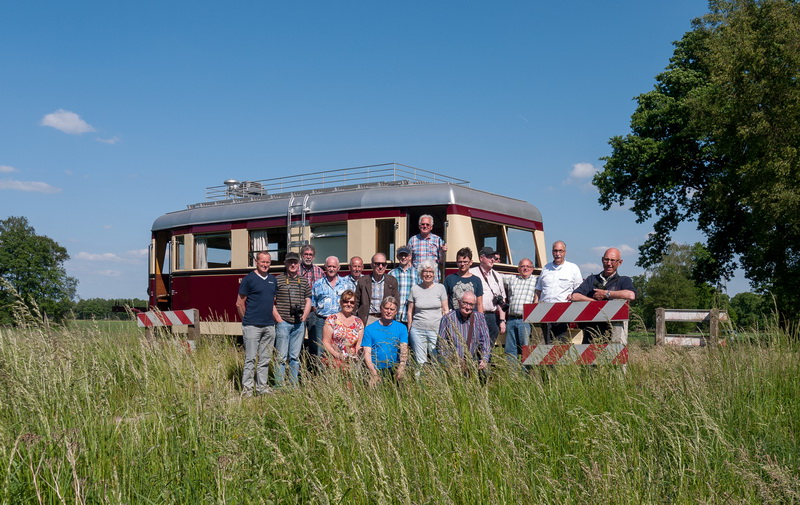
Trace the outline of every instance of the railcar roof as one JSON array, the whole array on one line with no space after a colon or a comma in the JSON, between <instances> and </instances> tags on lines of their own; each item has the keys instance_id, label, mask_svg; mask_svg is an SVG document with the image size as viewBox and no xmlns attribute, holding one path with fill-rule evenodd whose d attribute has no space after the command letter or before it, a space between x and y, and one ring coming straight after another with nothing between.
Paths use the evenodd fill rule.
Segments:
<instances>
[{"instance_id":1,"label":"railcar roof","mask_svg":"<svg viewBox=\"0 0 800 505\"><path fill-rule=\"evenodd\" d=\"M541 222L541 213L536 207L527 202L482 191L460 185L445 183L429 183L424 184L391 185L361 188L348 188L320 193L310 192L307 214L313 214L370 209L418 207L441 205L460 205ZM193 205L188 209L169 213L157 218L151 230L156 231L195 225L234 222L247 220L286 217L291 194L280 197L226 200ZM302 203L304 193L295 193L295 203Z\"/></svg>"}]
</instances>

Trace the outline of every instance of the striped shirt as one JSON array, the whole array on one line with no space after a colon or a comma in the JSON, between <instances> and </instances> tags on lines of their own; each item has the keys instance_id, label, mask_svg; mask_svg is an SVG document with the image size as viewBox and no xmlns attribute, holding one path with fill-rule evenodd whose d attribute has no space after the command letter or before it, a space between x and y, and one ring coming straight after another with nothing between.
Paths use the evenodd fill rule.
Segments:
<instances>
[{"instance_id":1,"label":"striped shirt","mask_svg":"<svg viewBox=\"0 0 800 505\"><path fill-rule=\"evenodd\" d=\"M474 311L471 316L474 320L472 339L469 338L470 324L470 319L463 319L459 309L451 311L441 319L439 330L439 337L437 346L440 352L444 357L452 353L461 358L465 357L465 349L469 340L468 352L471 356L477 358L479 353L482 361L488 362L490 357L490 341L489 332L484 314L478 311Z\"/></svg>"},{"instance_id":2,"label":"striped shirt","mask_svg":"<svg viewBox=\"0 0 800 505\"><path fill-rule=\"evenodd\" d=\"M306 278L299 275L290 277L285 274L279 274L277 277L277 291L275 299L275 305L279 314L284 321L293 322L294 318L291 314L291 305L300 305L303 309L305 308L306 300L311 298L311 289Z\"/></svg>"},{"instance_id":3,"label":"striped shirt","mask_svg":"<svg viewBox=\"0 0 800 505\"><path fill-rule=\"evenodd\" d=\"M405 270L398 266L388 273L398 281L398 289L400 297L400 304L395 319L401 322L407 322L407 304L409 295L413 286L421 282L418 272L415 268L410 266Z\"/></svg>"}]
</instances>

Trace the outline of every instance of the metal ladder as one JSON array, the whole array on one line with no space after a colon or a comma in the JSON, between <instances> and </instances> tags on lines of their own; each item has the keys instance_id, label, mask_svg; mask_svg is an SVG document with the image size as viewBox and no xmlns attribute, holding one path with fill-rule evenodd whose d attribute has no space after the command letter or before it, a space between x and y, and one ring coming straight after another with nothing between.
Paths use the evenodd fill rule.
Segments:
<instances>
[{"instance_id":1,"label":"metal ladder","mask_svg":"<svg viewBox=\"0 0 800 505\"><path fill-rule=\"evenodd\" d=\"M287 252L292 251L294 248L306 245L310 242L304 238L305 234L305 228L308 224L306 213L309 209L307 205L310 194L305 194L301 203L295 203L296 198L293 194L290 198L287 213ZM293 216L301 215L299 221L293 220Z\"/></svg>"}]
</instances>

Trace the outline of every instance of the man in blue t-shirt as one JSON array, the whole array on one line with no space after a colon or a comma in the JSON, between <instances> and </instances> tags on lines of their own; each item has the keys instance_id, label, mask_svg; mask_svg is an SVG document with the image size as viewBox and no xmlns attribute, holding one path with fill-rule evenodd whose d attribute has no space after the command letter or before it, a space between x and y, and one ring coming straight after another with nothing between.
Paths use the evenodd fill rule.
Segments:
<instances>
[{"instance_id":1,"label":"man in blue t-shirt","mask_svg":"<svg viewBox=\"0 0 800 505\"><path fill-rule=\"evenodd\" d=\"M391 376L392 370L397 381L404 377L408 354L408 331L406 325L394 320L400 303L393 295L384 298L381 304L381 316L379 320L369 325L365 328L361 346L364 350L364 357L366 365L370 373L370 386L380 381L382 375Z\"/></svg>"},{"instance_id":2,"label":"man in blue t-shirt","mask_svg":"<svg viewBox=\"0 0 800 505\"><path fill-rule=\"evenodd\" d=\"M237 312L242 320L243 340L245 355L242 379L242 396L247 397L252 396L255 382L255 394L263 394L271 392L268 383L269 364L272 357L275 340L275 320L273 314L274 301L277 290L276 278L268 273L272 258L268 252L260 251L256 258L256 270L245 276L240 285L236 302ZM256 358L259 359L256 371Z\"/></svg>"}]
</instances>

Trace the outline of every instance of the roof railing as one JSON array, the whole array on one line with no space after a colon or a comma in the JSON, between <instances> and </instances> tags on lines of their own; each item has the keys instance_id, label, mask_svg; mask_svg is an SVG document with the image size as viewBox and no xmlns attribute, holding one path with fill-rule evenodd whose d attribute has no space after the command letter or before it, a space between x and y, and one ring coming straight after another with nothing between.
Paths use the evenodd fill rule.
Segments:
<instances>
[{"instance_id":1,"label":"roof railing","mask_svg":"<svg viewBox=\"0 0 800 505\"><path fill-rule=\"evenodd\" d=\"M206 201L215 202L248 199L260 199L282 195L300 193L320 193L358 189L372 186L447 183L469 187L470 182L465 180L440 174L430 171L396 163L388 163L317 172L251 181L243 181L229 180L223 185L206 188ZM196 204L188 207L204 206L209 204Z\"/></svg>"}]
</instances>

